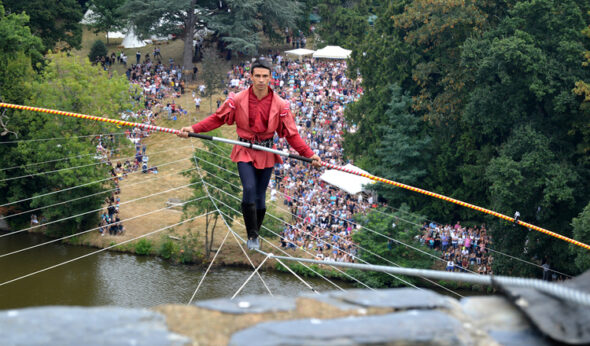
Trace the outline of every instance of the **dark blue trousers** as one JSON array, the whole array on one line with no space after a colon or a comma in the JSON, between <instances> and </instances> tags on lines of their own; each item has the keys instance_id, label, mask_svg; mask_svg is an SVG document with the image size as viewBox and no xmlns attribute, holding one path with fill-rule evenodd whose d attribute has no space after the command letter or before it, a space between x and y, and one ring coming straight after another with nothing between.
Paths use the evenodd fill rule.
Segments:
<instances>
[{"instance_id":1,"label":"dark blue trousers","mask_svg":"<svg viewBox=\"0 0 590 346\"><path fill-rule=\"evenodd\" d=\"M238 170L243 189L243 194L242 203L256 203L256 209L265 209L265 198L266 190L270 180L271 174L272 176L273 167L262 169L256 169L251 162L238 162Z\"/></svg>"}]
</instances>

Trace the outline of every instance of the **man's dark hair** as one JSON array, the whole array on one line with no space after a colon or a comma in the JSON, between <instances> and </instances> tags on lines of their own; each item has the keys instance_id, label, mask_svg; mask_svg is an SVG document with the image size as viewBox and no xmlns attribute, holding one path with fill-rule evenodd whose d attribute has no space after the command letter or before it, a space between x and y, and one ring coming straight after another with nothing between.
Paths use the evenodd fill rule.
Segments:
<instances>
[{"instance_id":1,"label":"man's dark hair","mask_svg":"<svg viewBox=\"0 0 590 346\"><path fill-rule=\"evenodd\" d=\"M251 70L253 73L254 68L262 68L267 69L270 71L272 71L272 62L268 59L264 57L258 57L251 65Z\"/></svg>"}]
</instances>

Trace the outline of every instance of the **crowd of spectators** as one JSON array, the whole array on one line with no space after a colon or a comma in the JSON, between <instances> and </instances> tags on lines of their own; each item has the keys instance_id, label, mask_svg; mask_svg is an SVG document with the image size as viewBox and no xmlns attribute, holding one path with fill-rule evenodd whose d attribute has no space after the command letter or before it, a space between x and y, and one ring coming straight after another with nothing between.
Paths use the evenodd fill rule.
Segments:
<instances>
[{"instance_id":1,"label":"crowd of spectators","mask_svg":"<svg viewBox=\"0 0 590 346\"><path fill-rule=\"evenodd\" d=\"M128 110L120 114L122 120L151 125L155 125L160 113L165 112L167 119L175 120L188 112L179 105L174 100L179 97L185 92L181 69L171 58L168 65L163 65L159 48L154 48L153 56L157 61L152 61L148 52L141 61L141 54L136 54L136 62L127 69L126 74L131 84L137 86L137 92L133 98L135 104L140 106L140 110L136 112ZM99 233L104 236L107 232L111 235L122 235L125 229L119 217L120 191L120 181L126 178L128 173L135 172L139 170L143 173L158 173L157 167L149 165L149 158L146 154L147 146L145 140L151 133L140 126L125 130L125 138L134 143L135 147L135 158L113 162L114 151L106 148L115 146L113 136L98 137L97 154L110 169L114 192L105 199L106 208L101 215L99 226ZM117 58L118 62L126 65L128 59L122 53ZM114 63L115 56L113 52L109 63Z\"/></svg>"},{"instance_id":2,"label":"crowd of spectators","mask_svg":"<svg viewBox=\"0 0 590 346\"><path fill-rule=\"evenodd\" d=\"M293 216L292 224L286 224L280 238L281 246L288 248L300 248L325 261L354 262L358 251L352 239L352 232L357 228L352 222L354 214L371 207L372 201L367 198L352 196L323 182L319 178L321 171L311 169L306 165L294 160L285 160L284 164L275 166L275 174L270 182L271 199L275 199L278 194L282 195L285 204L290 210ZM346 75L346 61L324 61L309 59L302 61L288 60L276 53L266 58L273 59L272 84L273 91L289 102L301 136L322 159L337 165L343 165L341 139L344 132L354 131L354 127L347 124L344 120L343 113L348 104L357 100L362 93L360 78L349 79ZM228 74L229 90L236 93L248 87L249 73L248 62L234 66ZM274 138L278 149L290 148L285 139Z\"/></svg>"},{"instance_id":3,"label":"crowd of spectators","mask_svg":"<svg viewBox=\"0 0 590 346\"><path fill-rule=\"evenodd\" d=\"M430 223L424 223L421 228L422 234L417 236L417 238L421 244L430 248L441 252L441 257L446 263L446 271L476 272L480 274L493 274L491 267L494 257L490 255L487 248L491 241L491 237L488 233L484 224L479 227L468 227L462 226L459 221L454 225L440 225L432 222Z\"/></svg>"}]
</instances>

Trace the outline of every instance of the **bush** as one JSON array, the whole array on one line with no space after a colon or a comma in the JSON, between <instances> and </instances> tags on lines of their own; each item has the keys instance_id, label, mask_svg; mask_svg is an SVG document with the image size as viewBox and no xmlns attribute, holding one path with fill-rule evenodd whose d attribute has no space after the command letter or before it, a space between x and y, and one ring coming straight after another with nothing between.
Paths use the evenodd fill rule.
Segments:
<instances>
[{"instance_id":1,"label":"bush","mask_svg":"<svg viewBox=\"0 0 590 346\"><path fill-rule=\"evenodd\" d=\"M179 251L178 247L176 244L169 240L167 240L162 243L159 249L159 255L163 258L168 260L176 257Z\"/></svg>"},{"instance_id":2,"label":"bush","mask_svg":"<svg viewBox=\"0 0 590 346\"><path fill-rule=\"evenodd\" d=\"M90 61L93 62L97 61L97 57L99 59L102 57L107 55L107 49L104 43L100 40L96 40L93 44L91 48L90 52L88 56Z\"/></svg>"},{"instance_id":3,"label":"bush","mask_svg":"<svg viewBox=\"0 0 590 346\"><path fill-rule=\"evenodd\" d=\"M151 254L153 244L152 243L152 242L146 239L140 239L135 245L135 250L136 254L141 255L147 255Z\"/></svg>"}]
</instances>

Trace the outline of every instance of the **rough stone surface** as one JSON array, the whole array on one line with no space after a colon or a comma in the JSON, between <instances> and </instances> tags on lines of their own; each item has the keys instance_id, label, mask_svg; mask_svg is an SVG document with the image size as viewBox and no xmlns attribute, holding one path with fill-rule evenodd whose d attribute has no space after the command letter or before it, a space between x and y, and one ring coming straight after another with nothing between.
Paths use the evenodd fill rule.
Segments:
<instances>
[{"instance_id":1,"label":"rough stone surface","mask_svg":"<svg viewBox=\"0 0 590 346\"><path fill-rule=\"evenodd\" d=\"M525 288L503 287L509 293L512 300L530 319L540 331L555 340L569 344L590 345L590 308L581 306L573 303L561 300L535 290Z\"/></svg>"},{"instance_id":2,"label":"rough stone surface","mask_svg":"<svg viewBox=\"0 0 590 346\"><path fill-rule=\"evenodd\" d=\"M5 346L30 345L58 345L62 346L73 345L185 345L192 341L188 338L168 331L164 316L153 311L138 309L129 309L113 307L88 308L76 307L40 307L24 309L0 311L0 343Z\"/></svg>"},{"instance_id":3,"label":"rough stone surface","mask_svg":"<svg viewBox=\"0 0 590 346\"><path fill-rule=\"evenodd\" d=\"M502 345L526 346L527 345L546 345L548 344L541 335L538 334L530 324L524 314L513 306L510 302L503 298L498 296L470 297L461 299L461 308L476 329L487 332L490 337Z\"/></svg>"},{"instance_id":4,"label":"rough stone surface","mask_svg":"<svg viewBox=\"0 0 590 346\"><path fill-rule=\"evenodd\" d=\"M342 301L348 303L358 305L365 307L388 308L392 308L397 310L410 309L421 309L446 308L450 308L450 299L432 291L426 290L418 290L410 288L399 288L397 289L386 289L375 291L368 291L360 289L350 290L345 292L337 291L328 293L328 296Z\"/></svg>"},{"instance_id":5,"label":"rough stone surface","mask_svg":"<svg viewBox=\"0 0 590 346\"><path fill-rule=\"evenodd\" d=\"M427 290L391 289L377 291L359 290L326 292L321 295L304 294L296 298L257 296L242 297L233 301L226 299L209 300L192 305L164 305L155 307L151 310L114 308L47 307L0 311L0 345L181 345L187 343L194 345L277 345L356 345L377 344L400 345L428 344L439 345L544 345L552 342L531 325L529 319L508 300L502 297L470 297L458 301Z\"/></svg>"},{"instance_id":6,"label":"rough stone surface","mask_svg":"<svg viewBox=\"0 0 590 346\"><path fill-rule=\"evenodd\" d=\"M472 343L468 333L464 331L460 322L440 311L418 311L415 310L384 315L326 320L310 319L281 322L272 322L262 323L234 334L230 341L230 345L252 345L253 341L258 345L336 345L401 344L417 344L426 343L434 345L466 345ZM428 323L428 328L424 328L424 323Z\"/></svg>"},{"instance_id":7,"label":"rough stone surface","mask_svg":"<svg viewBox=\"0 0 590 346\"><path fill-rule=\"evenodd\" d=\"M259 313L295 310L295 298L278 296L268 297L270 296L245 296L233 300L225 299L218 299L205 301L196 303L197 306L202 308L233 314L242 314Z\"/></svg>"},{"instance_id":8,"label":"rough stone surface","mask_svg":"<svg viewBox=\"0 0 590 346\"><path fill-rule=\"evenodd\" d=\"M563 300L533 289L520 288L503 285L503 289L508 297L512 300L517 307L526 314L536 327L543 333L556 341L571 344L586 345L590 345L590 307ZM585 273L562 284L567 287L585 292L590 294L590 271L586 271Z\"/></svg>"}]
</instances>

